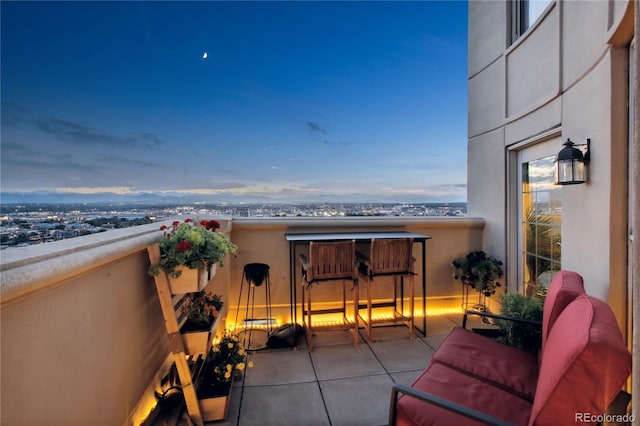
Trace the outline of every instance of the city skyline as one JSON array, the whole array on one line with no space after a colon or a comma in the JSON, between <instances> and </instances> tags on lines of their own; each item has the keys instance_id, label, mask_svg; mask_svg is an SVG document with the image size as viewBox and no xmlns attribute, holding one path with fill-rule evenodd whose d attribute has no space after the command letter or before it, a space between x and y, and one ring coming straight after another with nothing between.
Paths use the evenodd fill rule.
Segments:
<instances>
[{"instance_id":1,"label":"city skyline","mask_svg":"<svg viewBox=\"0 0 640 426\"><path fill-rule=\"evenodd\" d=\"M466 201L467 75L467 4L459 1L387 2L2 2L2 193L37 192L96 195L111 193L117 196L181 196L228 202L249 201L350 201L429 202Z\"/></svg>"}]
</instances>

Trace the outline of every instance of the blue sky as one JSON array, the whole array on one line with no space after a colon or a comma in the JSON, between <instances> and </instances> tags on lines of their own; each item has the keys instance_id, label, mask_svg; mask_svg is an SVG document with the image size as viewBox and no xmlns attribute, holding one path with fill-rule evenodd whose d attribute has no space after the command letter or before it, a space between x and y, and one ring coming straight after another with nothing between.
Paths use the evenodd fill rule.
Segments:
<instances>
[{"instance_id":1,"label":"blue sky","mask_svg":"<svg viewBox=\"0 0 640 426\"><path fill-rule=\"evenodd\" d=\"M466 201L467 79L467 3L459 1L385 2L1 2L1 106L2 110L1 183L2 192L28 191L197 193L230 200L317 201Z\"/></svg>"}]
</instances>

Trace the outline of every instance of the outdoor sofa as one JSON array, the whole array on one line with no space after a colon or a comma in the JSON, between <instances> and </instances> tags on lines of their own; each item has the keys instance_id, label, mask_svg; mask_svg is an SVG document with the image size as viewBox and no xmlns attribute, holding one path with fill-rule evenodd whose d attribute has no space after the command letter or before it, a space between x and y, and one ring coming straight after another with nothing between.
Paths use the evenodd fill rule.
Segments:
<instances>
[{"instance_id":1,"label":"outdoor sofa","mask_svg":"<svg viewBox=\"0 0 640 426\"><path fill-rule=\"evenodd\" d=\"M411 386L395 384L392 391L389 424L394 425L454 425L458 426L487 424L542 425L593 424L592 420L603 413L618 394L631 372L631 356L626 346L612 311L606 303L585 293L581 275L570 271L559 271L550 285L543 310L542 343L538 356L517 348L505 345L462 327L455 328L445 339L431 358L430 364Z\"/></svg>"}]
</instances>

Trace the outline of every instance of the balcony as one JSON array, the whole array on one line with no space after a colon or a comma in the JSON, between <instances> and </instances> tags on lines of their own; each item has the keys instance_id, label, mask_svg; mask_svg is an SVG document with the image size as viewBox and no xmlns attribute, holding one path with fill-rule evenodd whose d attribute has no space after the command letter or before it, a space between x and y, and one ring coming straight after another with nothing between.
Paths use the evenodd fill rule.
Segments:
<instances>
[{"instance_id":1,"label":"balcony","mask_svg":"<svg viewBox=\"0 0 640 426\"><path fill-rule=\"evenodd\" d=\"M170 350L153 279L147 273L149 261L145 247L159 238L158 223L42 245L2 251L0 270L2 275L1 328L2 424L140 424L155 404L154 391L170 365ZM377 377L380 368L389 372L402 370L385 363L383 352L392 353L390 341L415 347L425 358L437 343L435 336L454 324L452 314L460 309L460 286L451 276L450 261L457 256L482 247L483 219L461 218L379 218L300 219L229 219L226 229L240 250L218 270L212 291L222 295L228 308L227 326L232 328L244 263L259 262L270 264L271 292L274 316L279 324L290 323L290 291L289 246L284 237L285 232L409 231L432 236L426 245L427 319L427 338L412 341L393 335L395 328L380 331L383 341L354 347L321 342L313 355L321 365L339 365L329 360L341 353L379 359L381 367L376 366L370 377ZM245 418L259 408L250 396L270 379L267 369L256 368L247 375L242 403ZM266 352L255 354L257 364L273 365L275 355ZM336 377L339 372L325 369L317 379ZM311 360L305 351L292 351L288 355ZM410 368L419 369L419 361L407 356ZM388 363L398 362L399 354L386 357ZM325 300L338 300L326 289Z\"/></svg>"}]
</instances>

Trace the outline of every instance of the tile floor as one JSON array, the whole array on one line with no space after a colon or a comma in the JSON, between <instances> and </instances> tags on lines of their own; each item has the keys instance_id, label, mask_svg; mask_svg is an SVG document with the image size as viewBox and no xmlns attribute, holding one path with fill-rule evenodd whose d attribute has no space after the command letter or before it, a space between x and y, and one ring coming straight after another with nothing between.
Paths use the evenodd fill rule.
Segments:
<instances>
[{"instance_id":1,"label":"tile floor","mask_svg":"<svg viewBox=\"0 0 640 426\"><path fill-rule=\"evenodd\" d=\"M268 349L249 353L249 359L255 365L246 371L244 379L234 385L227 420L217 422L208 422L206 426L230 425L255 426L309 426L322 425L345 426L378 426L387 424L392 383L410 384L427 365L434 351L450 330L461 322L461 314L441 317L428 318L427 336L409 339L407 327L403 326L379 327L374 329L374 342L367 343L361 329L360 344L354 348L351 334L347 331L320 331L314 338L314 350L309 354L302 338L299 349Z\"/></svg>"}]
</instances>

